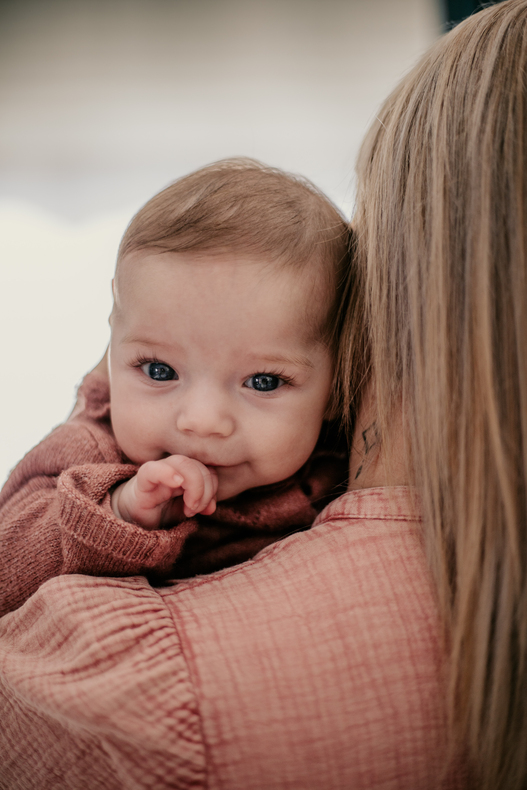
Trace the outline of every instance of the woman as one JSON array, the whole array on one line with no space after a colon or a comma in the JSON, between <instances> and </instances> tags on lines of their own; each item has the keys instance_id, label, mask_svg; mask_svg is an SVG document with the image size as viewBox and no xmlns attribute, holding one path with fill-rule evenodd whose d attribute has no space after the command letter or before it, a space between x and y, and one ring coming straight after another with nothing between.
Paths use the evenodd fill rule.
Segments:
<instances>
[{"instance_id":1,"label":"woman","mask_svg":"<svg viewBox=\"0 0 527 790\"><path fill-rule=\"evenodd\" d=\"M428 556L435 578L450 654L449 712L454 742L466 743L479 787L515 789L527 786L527 385L527 2L510 0L471 17L440 41L388 99L364 144L359 161L359 193L355 224L359 240L357 254L365 285L372 372L371 402L377 433L385 447L397 446L401 416L410 479L418 485L422 503ZM353 370L356 363L348 350L342 357L345 371Z\"/></svg>"},{"instance_id":2,"label":"woman","mask_svg":"<svg viewBox=\"0 0 527 790\"><path fill-rule=\"evenodd\" d=\"M511 0L473 17L440 41L388 101L363 148L359 170L360 190L356 220L357 258L364 279L350 303L341 362L344 382L364 370L359 391L342 393L346 409L358 407L350 472L350 491L327 508L310 530L274 544L251 561L219 573L154 590L143 578L116 579L64 576L48 581L23 607L0 621L1 787L6 788L302 788L466 788L472 780L484 787L522 788L527 780L524 758L525 471L523 458L527 371L520 344L526 333L524 70L527 62L527 0ZM451 723L445 704L445 659L450 653ZM417 495L405 484L418 483L425 519L419 520ZM436 583L434 588L423 548L423 533Z\"/></svg>"}]
</instances>

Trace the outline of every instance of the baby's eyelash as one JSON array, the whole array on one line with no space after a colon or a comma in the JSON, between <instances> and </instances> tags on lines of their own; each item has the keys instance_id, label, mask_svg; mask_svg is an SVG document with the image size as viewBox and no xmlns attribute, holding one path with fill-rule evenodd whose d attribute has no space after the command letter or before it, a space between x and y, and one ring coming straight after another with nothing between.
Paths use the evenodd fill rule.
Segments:
<instances>
[{"instance_id":1,"label":"baby's eyelash","mask_svg":"<svg viewBox=\"0 0 527 790\"><path fill-rule=\"evenodd\" d=\"M135 368L139 368L148 363L159 364L165 364L159 359L154 355L147 356L140 356L135 358L130 362L130 366Z\"/></svg>"},{"instance_id":2,"label":"baby's eyelash","mask_svg":"<svg viewBox=\"0 0 527 790\"><path fill-rule=\"evenodd\" d=\"M293 386L295 385L295 379L287 374L282 370L274 370L260 369L247 378L257 375L272 376L281 379L285 384ZM144 365L149 363L154 364L166 364L154 354L149 356L142 355L134 359L130 362L130 366L134 368L140 368Z\"/></svg>"},{"instance_id":3,"label":"baby's eyelash","mask_svg":"<svg viewBox=\"0 0 527 790\"><path fill-rule=\"evenodd\" d=\"M293 377L287 375L284 371L272 370L267 370L263 369L259 370L252 374L253 376L255 375L272 376L281 379L285 384L294 385L295 381Z\"/></svg>"}]
</instances>

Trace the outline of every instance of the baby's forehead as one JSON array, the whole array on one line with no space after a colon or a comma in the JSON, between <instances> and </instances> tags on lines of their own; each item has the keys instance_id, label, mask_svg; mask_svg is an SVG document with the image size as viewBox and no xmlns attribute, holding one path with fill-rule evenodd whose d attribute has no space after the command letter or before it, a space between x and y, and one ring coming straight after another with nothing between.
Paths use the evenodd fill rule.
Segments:
<instances>
[{"instance_id":1,"label":"baby's forehead","mask_svg":"<svg viewBox=\"0 0 527 790\"><path fill-rule=\"evenodd\" d=\"M227 281L232 277L233 270L244 269L255 274L248 282L258 281L262 286L281 292L288 288L294 289L295 293L301 290L317 293L316 303L329 295L330 284L329 267L321 260L314 257L308 260L299 261L268 257L241 250L214 250L178 252L150 249L138 249L129 253L116 262L115 283L120 287L133 286L139 275L143 274L145 270L155 270L157 262L177 272L180 266L184 267L186 279L202 280L212 270ZM313 303L311 307L315 310L317 305Z\"/></svg>"},{"instance_id":2,"label":"baby's forehead","mask_svg":"<svg viewBox=\"0 0 527 790\"><path fill-rule=\"evenodd\" d=\"M275 259L242 251L211 251L184 253L177 253L147 249L133 251L118 261L114 284L116 308L120 308L123 298L127 304L127 310L137 309L152 296L151 289L162 289L165 296L173 292L175 310L188 290L213 288L219 301L228 292L245 305L257 291L263 290L274 295L276 301L283 305L298 324L299 333L317 337L324 322L331 302L331 285L326 268L317 260L298 262ZM277 315L271 312L268 317L271 322Z\"/></svg>"}]
</instances>

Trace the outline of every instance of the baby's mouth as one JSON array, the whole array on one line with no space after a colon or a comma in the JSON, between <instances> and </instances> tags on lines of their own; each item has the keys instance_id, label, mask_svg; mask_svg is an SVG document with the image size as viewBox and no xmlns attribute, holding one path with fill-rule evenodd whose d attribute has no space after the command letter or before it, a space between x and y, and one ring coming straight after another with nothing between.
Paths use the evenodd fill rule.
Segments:
<instances>
[{"instance_id":1,"label":"baby's mouth","mask_svg":"<svg viewBox=\"0 0 527 790\"><path fill-rule=\"evenodd\" d=\"M161 457L164 458L168 458L172 455L179 455L188 457L201 463L205 466L212 469L224 469L239 465L236 463L223 463L209 460L205 457L201 457L190 453L182 452L178 452L170 453L165 451Z\"/></svg>"},{"instance_id":2,"label":"baby's mouth","mask_svg":"<svg viewBox=\"0 0 527 790\"><path fill-rule=\"evenodd\" d=\"M205 466L210 469L216 471L225 470L238 465L236 464L230 464L214 462L209 461L205 459L199 458L201 457L189 456L197 460Z\"/></svg>"}]
</instances>

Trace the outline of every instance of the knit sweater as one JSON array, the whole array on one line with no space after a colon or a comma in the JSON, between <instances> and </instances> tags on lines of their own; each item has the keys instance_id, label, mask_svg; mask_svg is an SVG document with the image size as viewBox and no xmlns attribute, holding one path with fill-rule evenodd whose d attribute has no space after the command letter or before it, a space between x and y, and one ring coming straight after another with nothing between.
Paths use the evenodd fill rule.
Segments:
<instances>
[{"instance_id":1,"label":"knit sweater","mask_svg":"<svg viewBox=\"0 0 527 790\"><path fill-rule=\"evenodd\" d=\"M147 530L117 518L111 509L110 492L115 485L133 476L138 468L125 458L116 443L111 428L108 384L104 378L92 373L87 376L79 390L79 405L71 419L57 428L26 456L14 470L0 495L0 615L17 608L47 579L62 574L76 573L111 576L146 575L154 584L169 577L184 578L230 566L250 558L263 548L288 534L309 527L326 504L345 489L347 465L345 448L335 449L334 438L322 437L308 463L293 476L279 483L245 492L230 500L219 503L213 516L198 516L183 521L168 529Z\"/></svg>"}]
</instances>

